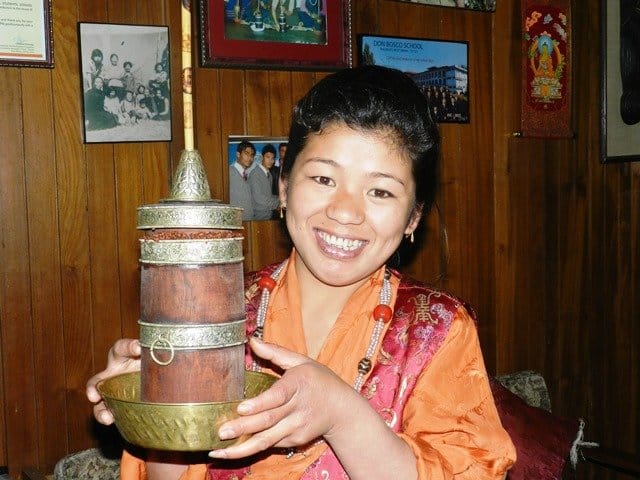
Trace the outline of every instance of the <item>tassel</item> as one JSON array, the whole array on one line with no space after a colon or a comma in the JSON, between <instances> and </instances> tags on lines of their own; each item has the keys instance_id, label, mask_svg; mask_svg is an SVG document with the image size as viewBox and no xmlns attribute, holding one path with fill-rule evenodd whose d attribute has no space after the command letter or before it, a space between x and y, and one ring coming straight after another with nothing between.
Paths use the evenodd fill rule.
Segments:
<instances>
[{"instance_id":1,"label":"tassel","mask_svg":"<svg viewBox=\"0 0 640 480\"><path fill-rule=\"evenodd\" d=\"M578 460L579 452L579 448L593 448L599 446L599 444L594 442L584 442L584 430L585 422L581 417L579 420L579 427L578 432L576 438L572 444L569 456L571 464L574 470L576 469Z\"/></svg>"}]
</instances>

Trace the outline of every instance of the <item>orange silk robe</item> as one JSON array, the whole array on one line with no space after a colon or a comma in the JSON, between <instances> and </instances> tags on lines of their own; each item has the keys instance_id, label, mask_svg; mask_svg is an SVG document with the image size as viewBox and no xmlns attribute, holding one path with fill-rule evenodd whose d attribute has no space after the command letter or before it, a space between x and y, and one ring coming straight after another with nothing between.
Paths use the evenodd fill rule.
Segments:
<instances>
[{"instance_id":1,"label":"orange silk robe","mask_svg":"<svg viewBox=\"0 0 640 480\"><path fill-rule=\"evenodd\" d=\"M450 479L463 480L503 479L506 470L515 462L515 450L508 435L501 425L491 393L474 322L462 306L457 312L445 341L417 382L411 397L405 406L401 436L415 452L419 479L430 480ZM379 269L348 301L320 351L317 360L330 368L351 385L357 375L357 365L367 347L373 328L372 311L379 302L378 296L382 282L383 269ZM272 293L264 333L265 341L275 343L293 351L306 354L306 349L294 263L296 254L292 254ZM324 443L307 450L306 455L295 455L288 460L283 454L274 454L252 465L250 478L258 480L299 479L305 469L327 448ZM124 452L121 473L121 480L146 480L144 462ZM208 475L204 465L192 465L179 480L206 480ZM392 306L395 302L399 279L392 275Z\"/></svg>"}]
</instances>

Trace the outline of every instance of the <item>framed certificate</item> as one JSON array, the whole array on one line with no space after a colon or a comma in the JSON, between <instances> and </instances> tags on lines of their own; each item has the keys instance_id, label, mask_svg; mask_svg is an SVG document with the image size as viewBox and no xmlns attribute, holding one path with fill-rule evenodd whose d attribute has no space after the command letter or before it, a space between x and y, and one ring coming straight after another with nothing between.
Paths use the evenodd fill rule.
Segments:
<instances>
[{"instance_id":1,"label":"framed certificate","mask_svg":"<svg viewBox=\"0 0 640 480\"><path fill-rule=\"evenodd\" d=\"M0 2L0 66L38 67L53 68L52 26L51 0L20 0L20 2Z\"/></svg>"}]
</instances>

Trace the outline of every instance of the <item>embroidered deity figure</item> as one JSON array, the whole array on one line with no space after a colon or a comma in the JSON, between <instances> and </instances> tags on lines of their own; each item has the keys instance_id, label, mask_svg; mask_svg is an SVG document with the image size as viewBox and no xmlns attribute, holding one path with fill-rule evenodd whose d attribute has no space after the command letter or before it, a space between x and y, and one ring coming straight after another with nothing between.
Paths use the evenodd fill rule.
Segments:
<instances>
[{"instance_id":1,"label":"embroidered deity figure","mask_svg":"<svg viewBox=\"0 0 640 480\"><path fill-rule=\"evenodd\" d=\"M553 39L548 34L544 33L538 37L534 37L529 51L530 63L530 67L533 73L532 88L531 96L540 102L545 103L551 103L556 100L562 98L560 77L561 78L564 61L563 57L554 43Z\"/></svg>"}]
</instances>

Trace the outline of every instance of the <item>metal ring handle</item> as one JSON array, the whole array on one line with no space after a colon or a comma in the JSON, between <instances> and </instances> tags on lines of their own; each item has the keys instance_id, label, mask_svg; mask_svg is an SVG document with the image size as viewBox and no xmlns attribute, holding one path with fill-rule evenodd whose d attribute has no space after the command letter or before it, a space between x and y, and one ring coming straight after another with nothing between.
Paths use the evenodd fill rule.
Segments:
<instances>
[{"instance_id":1,"label":"metal ring handle","mask_svg":"<svg viewBox=\"0 0 640 480\"><path fill-rule=\"evenodd\" d=\"M165 366L170 364L173 360L175 355L175 351L173 345L164 337L160 336L151 344L150 349L150 355L154 362L161 366ZM170 350L170 358L166 361L162 361L157 358L154 350L157 346L165 351L166 349Z\"/></svg>"}]
</instances>

